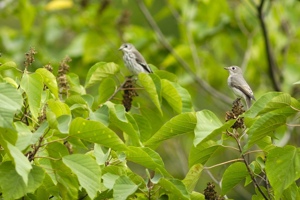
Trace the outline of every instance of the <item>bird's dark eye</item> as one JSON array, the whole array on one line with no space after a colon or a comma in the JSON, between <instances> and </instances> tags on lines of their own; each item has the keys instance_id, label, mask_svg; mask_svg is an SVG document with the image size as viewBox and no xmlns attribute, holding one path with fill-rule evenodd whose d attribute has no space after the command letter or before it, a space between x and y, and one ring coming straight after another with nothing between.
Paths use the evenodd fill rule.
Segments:
<instances>
[{"instance_id":1,"label":"bird's dark eye","mask_svg":"<svg viewBox=\"0 0 300 200\"><path fill-rule=\"evenodd\" d=\"M125 44L125 48L129 47L127 46L129 45Z\"/></svg>"},{"instance_id":2,"label":"bird's dark eye","mask_svg":"<svg viewBox=\"0 0 300 200\"><path fill-rule=\"evenodd\" d=\"M233 67L232 66L232 70L235 70L237 68Z\"/></svg>"}]
</instances>

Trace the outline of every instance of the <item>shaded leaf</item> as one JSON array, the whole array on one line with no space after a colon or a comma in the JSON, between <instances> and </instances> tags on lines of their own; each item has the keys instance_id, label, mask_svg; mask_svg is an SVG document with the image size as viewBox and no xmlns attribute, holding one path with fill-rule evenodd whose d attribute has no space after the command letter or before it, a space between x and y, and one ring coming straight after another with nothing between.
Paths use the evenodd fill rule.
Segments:
<instances>
[{"instance_id":1,"label":"shaded leaf","mask_svg":"<svg viewBox=\"0 0 300 200\"><path fill-rule=\"evenodd\" d=\"M121 176L117 178L113 187L113 195L114 199L125 200L126 200L128 196L132 194L138 189L138 185L137 185L131 181L129 177L125 176Z\"/></svg>"},{"instance_id":2,"label":"shaded leaf","mask_svg":"<svg viewBox=\"0 0 300 200\"><path fill-rule=\"evenodd\" d=\"M182 182L186 187L189 192L192 192L194 190L197 183L199 179L203 169L203 166L200 164L194 164L189 170L186 176L183 180Z\"/></svg>"},{"instance_id":3,"label":"shaded leaf","mask_svg":"<svg viewBox=\"0 0 300 200\"><path fill-rule=\"evenodd\" d=\"M271 150L270 151L267 157L266 162L266 170L267 176L269 179L271 185L274 189L275 197L275 199L280 199L281 196L284 190L290 186L294 181L300 178L300 149L289 145L282 148L281 147L277 147Z\"/></svg>"},{"instance_id":4,"label":"shaded leaf","mask_svg":"<svg viewBox=\"0 0 300 200\"><path fill-rule=\"evenodd\" d=\"M127 160L128 160L141 165L149 169L151 169L157 172L169 177L171 176L165 168L164 165L163 161L158 153L149 148L145 147L139 147L129 146L127 151L126 152L125 151Z\"/></svg>"},{"instance_id":5,"label":"shaded leaf","mask_svg":"<svg viewBox=\"0 0 300 200\"><path fill-rule=\"evenodd\" d=\"M169 197L169 199L186 199L188 200L190 197L187 191L185 186L181 181L174 179L169 180L165 178L161 178L159 182L159 184L166 192Z\"/></svg>"},{"instance_id":6,"label":"shaded leaf","mask_svg":"<svg viewBox=\"0 0 300 200\"><path fill-rule=\"evenodd\" d=\"M87 192L90 198L92 198L92 199L96 196L97 192L100 188L100 179L101 173L100 168L97 164L95 160L90 157L91 156L80 154L71 154L73 155L64 156L62 159L65 165L69 167L76 175L78 178L80 184Z\"/></svg>"},{"instance_id":7,"label":"shaded leaf","mask_svg":"<svg viewBox=\"0 0 300 200\"><path fill-rule=\"evenodd\" d=\"M197 124L195 130L195 135L194 144L195 146L202 143L207 141L219 135L221 136L223 132L230 128L234 123L236 121L232 120L231 120L223 124L220 121L216 116L215 114L208 110L205 110L197 112Z\"/></svg>"},{"instance_id":8,"label":"shaded leaf","mask_svg":"<svg viewBox=\"0 0 300 200\"><path fill-rule=\"evenodd\" d=\"M196 147L192 146L190 151L189 158L189 166L192 166L198 163L203 164L205 164L208 160L208 159L212 157L213 153L217 151L218 150L220 146L217 142L210 140L209 141L203 142L197 145Z\"/></svg>"},{"instance_id":9,"label":"shaded leaf","mask_svg":"<svg viewBox=\"0 0 300 200\"><path fill-rule=\"evenodd\" d=\"M246 167L244 163L240 162L236 162L236 163L231 164L225 171L223 175L222 182L222 194L226 194L229 191L241 181L243 180L249 175Z\"/></svg>"}]
</instances>

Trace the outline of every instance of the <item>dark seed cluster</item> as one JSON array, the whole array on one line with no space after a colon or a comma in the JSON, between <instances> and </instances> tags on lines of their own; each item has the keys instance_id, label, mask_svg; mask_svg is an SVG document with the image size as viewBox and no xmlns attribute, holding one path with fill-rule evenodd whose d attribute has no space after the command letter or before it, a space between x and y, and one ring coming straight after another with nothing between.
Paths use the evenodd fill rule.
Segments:
<instances>
[{"instance_id":1,"label":"dark seed cluster","mask_svg":"<svg viewBox=\"0 0 300 200\"><path fill-rule=\"evenodd\" d=\"M237 119L235 123L231 126L231 128L236 129L241 128L241 129L245 128L244 122L244 118L239 116L245 112L245 111L242 104L241 99L242 98L237 98L233 103L233 105L231 111L227 111L226 113L225 120L226 122L232 119Z\"/></svg>"}]
</instances>

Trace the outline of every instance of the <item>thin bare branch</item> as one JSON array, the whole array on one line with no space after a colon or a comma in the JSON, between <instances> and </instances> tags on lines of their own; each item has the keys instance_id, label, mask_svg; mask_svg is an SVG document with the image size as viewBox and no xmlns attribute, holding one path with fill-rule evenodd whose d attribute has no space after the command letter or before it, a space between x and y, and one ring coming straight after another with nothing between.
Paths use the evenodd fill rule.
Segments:
<instances>
[{"instance_id":1,"label":"thin bare branch","mask_svg":"<svg viewBox=\"0 0 300 200\"><path fill-rule=\"evenodd\" d=\"M204 167L205 170L206 168L206 170L214 168L220 166L230 163L241 161L245 161L241 158L236 159L232 160L231 160L217 164L209 167Z\"/></svg>"},{"instance_id":2,"label":"thin bare branch","mask_svg":"<svg viewBox=\"0 0 300 200\"><path fill-rule=\"evenodd\" d=\"M269 73L269 75L271 79L273 87L275 91L281 91L281 85L280 78L282 77L277 65L277 63L274 56L270 42L270 41L267 28L265 23L264 16L265 14L263 10L265 2L265 0L261 0L258 6L256 6L258 15L258 17L264 40L265 45L265 49L267 57Z\"/></svg>"},{"instance_id":3,"label":"thin bare branch","mask_svg":"<svg viewBox=\"0 0 300 200\"><path fill-rule=\"evenodd\" d=\"M265 199L268 200L267 196L264 193L260 187L256 179L255 178L254 173L249 166L249 165L245 156L246 155L242 153L243 151L243 149L242 148L239 140L236 136L236 134L231 133L227 131L227 134L233 137L235 140L237 144L241 154L242 158L243 161L252 180L255 186Z\"/></svg>"},{"instance_id":4,"label":"thin bare branch","mask_svg":"<svg viewBox=\"0 0 300 200\"><path fill-rule=\"evenodd\" d=\"M143 0L136 0L137 4L138 4L139 8L144 15L146 19L162 44L173 56L186 72L191 75L191 76L196 82L198 84L206 91L210 94L217 99L218 99L225 103L230 104L232 103L232 100L226 95L218 91L211 86L205 81L196 75L196 73L192 71L190 66L189 65L183 58L179 56L169 43L151 15L149 11L145 5Z\"/></svg>"}]
</instances>

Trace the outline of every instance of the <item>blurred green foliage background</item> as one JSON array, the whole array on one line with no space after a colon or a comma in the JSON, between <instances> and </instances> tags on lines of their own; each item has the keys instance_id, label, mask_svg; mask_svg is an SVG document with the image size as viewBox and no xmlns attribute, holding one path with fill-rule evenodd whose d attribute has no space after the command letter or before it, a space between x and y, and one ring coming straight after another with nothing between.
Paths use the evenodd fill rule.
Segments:
<instances>
[{"instance_id":1,"label":"blurred green foliage background","mask_svg":"<svg viewBox=\"0 0 300 200\"><path fill-rule=\"evenodd\" d=\"M266 39L263 35L258 13L258 6L264 1L263 11L265 27L269 38L271 53L276 63L275 78L280 86L280 90L289 93L293 96L299 98L300 94L300 86L292 84L300 80L299 54L300 50L300 2L295 0L197 0L73 0L1 0L0 5L0 63L12 60L18 63L19 68L23 69L24 53L28 51L30 47L35 47L37 53L35 62L32 66L32 71L49 63L53 66L56 72L60 61L68 54L72 59L70 72L78 74L83 84L88 69L98 61L113 62L123 66L122 54L117 50L123 42L133 43L149 63L162 70L168 71L177 75L179 83L189 91L192 97L195 110L209 109L215 113L223 120L226 111L231 109L231 102L235 99L227 84L228 73L223 67L237 65L243 68L245 77L254 92L256 99L266 92L276 90L273 83L265 47ZM187 171L187 157L185 149L189 149L191 144L191 138L183 138L176 141L166 142L162 148L165 153L162 155L170 172L181 178ZM220 151L220 160L210 162L215 163L227 160L237 155L229 155ZM130 73L124 66L121 71L124 76ZM200 190L204 189L207 182L203 182ZM19 74L5 74L13 77ZM153 19L156 24L149 24ZM147 12L151 13L151 17L147 16ZM2 73L13 73L6 71Z\"/></svg>"}]
</instances>

